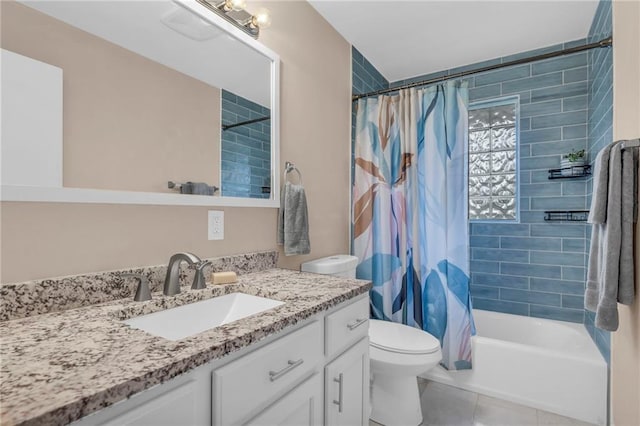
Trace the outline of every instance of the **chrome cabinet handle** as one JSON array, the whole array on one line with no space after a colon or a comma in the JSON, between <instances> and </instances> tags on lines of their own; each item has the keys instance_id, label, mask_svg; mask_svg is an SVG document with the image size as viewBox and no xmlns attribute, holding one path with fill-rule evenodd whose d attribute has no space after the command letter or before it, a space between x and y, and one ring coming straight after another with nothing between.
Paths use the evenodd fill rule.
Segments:
<instances>
[{"instance_id":1,"label":"chrome cabinet handle","mask_svg":"<svg viewBox=\"0 0 640 426\"><path fill-rule=\"evenodd\" d=\"M291 371L297 367L303 364L303 359L300 359L296 361L289 360L288 362L288 366L276 372L277 371L269 371L270 381L274 381L278 379Z\"/></svg>"},{"instance_id":2,"label":"chrome cabinet handle","mask_svg":"<svg viewBox=\"0 0 640 426\"><path fill-rule=\"evenodd\" d=\"M338 391L338 400L333 400L334 404L338 405L338 412L342 414L343 404L343 373L340 373L338 377L333 379L334 382L338 383L339 386Z\"/></svg>"},{"instance_id":3,"label":"chrome cabinet handle","mask_svg":"<svg viewBox=\"0 0 640 426\"><path fill-rule=\"evenodd\" d=\"M368 318L363 318L365 319L356 319L356 321L347 325L348 329L351 331L355 329L368 321Z\"/></svg>"}]
</instances>

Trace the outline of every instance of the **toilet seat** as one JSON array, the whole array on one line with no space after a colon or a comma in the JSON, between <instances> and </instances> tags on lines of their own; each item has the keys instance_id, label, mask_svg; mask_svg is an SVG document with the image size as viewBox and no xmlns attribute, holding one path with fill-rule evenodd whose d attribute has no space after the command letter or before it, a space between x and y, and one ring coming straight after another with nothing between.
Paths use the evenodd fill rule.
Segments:
<instances>
[{"instance_id":1,"label":"toilet seat","mask_svg":"<svg viewBox=\"0 0 640 426\"><path fill-rule=\"evenodd\" d=\"M402 354L415 355L421 355L432 354L440 351L440 343L438 339L424 331L407 325L386 321L370 319L369 337L371 346L384 351Z\"/></svg>"}]
</instances>

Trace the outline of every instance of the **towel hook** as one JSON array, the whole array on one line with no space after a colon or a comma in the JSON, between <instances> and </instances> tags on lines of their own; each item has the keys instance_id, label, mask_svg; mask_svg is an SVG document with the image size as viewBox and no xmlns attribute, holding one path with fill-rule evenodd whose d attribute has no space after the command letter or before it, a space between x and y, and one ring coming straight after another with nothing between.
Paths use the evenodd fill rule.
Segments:
<instances>
[{"instance_id":1,"label":"towel hook","mask_svg":"<svg viewBox=\"0 0 640 426\"><path fill-rule=\"evenodd\" d=\"M298 168L296 167L294 163L287 161L285 163L285 169L283 175L283 179L286 183L287 179L287 174L294 171L296 172L298 176L299 184L302 185L302 175Z\"/></svg>"}]
</instances>

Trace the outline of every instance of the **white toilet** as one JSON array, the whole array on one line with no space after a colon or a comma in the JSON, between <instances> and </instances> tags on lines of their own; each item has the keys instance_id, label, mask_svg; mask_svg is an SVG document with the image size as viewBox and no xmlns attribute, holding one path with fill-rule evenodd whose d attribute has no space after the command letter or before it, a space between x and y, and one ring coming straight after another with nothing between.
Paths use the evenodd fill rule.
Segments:
<instances>
[{"instance_id":1,"label":"white toilet","mask_svg":"<svg viewBox=\"0 0 640 426\"><path fill-rule=\"evenodd\" d=\"M428 333L417 328L397 323L371 319L369 331L370 347L370 368L372 376L371 397L372 411L370 417L373 421L389 426L397 425L416 426L422 423L423 418L421 410L420 397L417 382L417 376L436 366L443 359L438 339Z\"/></svg>"},{"instance_id":2,"label":"white toilet","mask_svg":"<svg viewBox=\"0 0 640 426\"><path fill-rule=\"evenodd\" d=\"M301 264L301 271L342 277L347 278L356 278L356 270L358 259L356 256L344 255L334 255L327 257L321 258L311 261L305 262Z\"/></svg>"},{"instance_id":3,"label":"white toilet","mask_svg":"<svg viewBox=\"0 0 640 426\"><path fill-rule=\"evenodd\" d=\"M438 339L422 330L402 324L377 320L370 320L369 336L370 344L370 367L372 379L371 390L371 420L387 426L401 425L416 426L423 421L417 379L418 375L436 366L443 359ZM337 255L302 263L301 271L355 278L357 256Z\"/></svg>"}]
</instances>

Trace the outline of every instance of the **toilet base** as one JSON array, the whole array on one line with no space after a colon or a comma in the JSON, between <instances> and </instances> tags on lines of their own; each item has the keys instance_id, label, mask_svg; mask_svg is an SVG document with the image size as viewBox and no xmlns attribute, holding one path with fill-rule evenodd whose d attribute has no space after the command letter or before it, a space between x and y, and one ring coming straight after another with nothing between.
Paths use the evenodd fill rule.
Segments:
<instances>
[{"instance_id":1,"label":"toilet base","mask_svg":"<svg viewBox=\"0 0 640 426\"><path fill-rule=\"evenodd\" d=\"M412 376L374 375L371 390L371 404L372 408L370 419L386 426L417 426L421 424L423 419L420 402L419 390L416 376Z\"/></svg>"}]
</instances>

